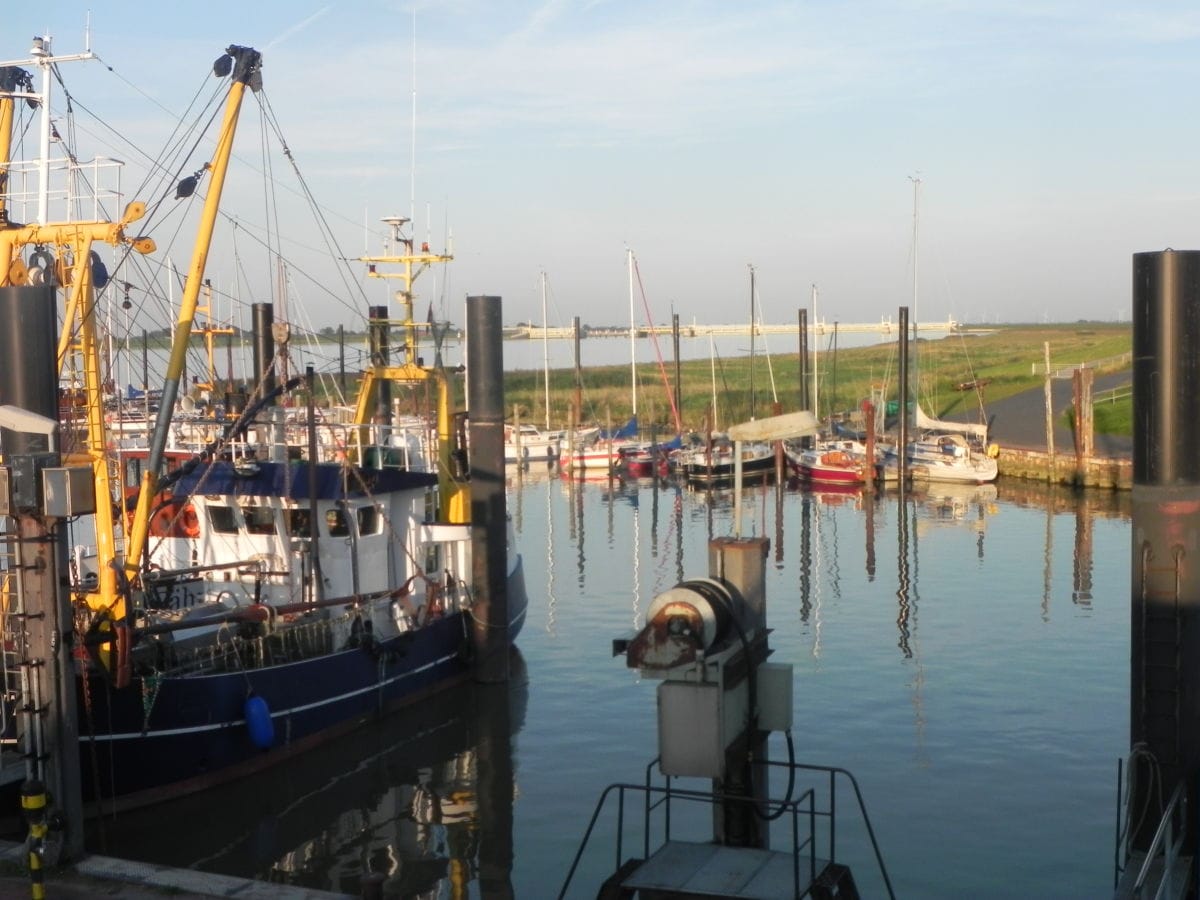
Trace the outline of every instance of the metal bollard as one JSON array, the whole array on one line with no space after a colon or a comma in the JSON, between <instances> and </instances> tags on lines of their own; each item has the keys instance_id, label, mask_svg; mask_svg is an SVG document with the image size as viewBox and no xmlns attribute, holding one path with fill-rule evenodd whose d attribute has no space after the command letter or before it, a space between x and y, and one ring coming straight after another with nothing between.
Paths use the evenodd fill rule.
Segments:
<instances>
[{"instance_id":1,"label":"metal bollard","mask_svg":"<svg viewBox=\"0 0 1200 900\"><path fill-rule=\"evenodd\" d=\"M31 883L31 900L45 900L45 890L43 864L44 844L48 828L46 814L47 798L45 786L42 782L35 779L29 779L24 782L21 789L21 805L23 814L29 826L28 849L28 864Z\"/></svg>"}]
</instances>

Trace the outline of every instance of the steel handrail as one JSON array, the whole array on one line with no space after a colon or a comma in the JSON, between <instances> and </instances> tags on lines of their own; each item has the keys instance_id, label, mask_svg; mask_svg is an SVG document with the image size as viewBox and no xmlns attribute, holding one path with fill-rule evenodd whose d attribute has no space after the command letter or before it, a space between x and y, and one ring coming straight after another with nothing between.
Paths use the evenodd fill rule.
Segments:
<instances>
[{"instance_id":1,"label":"steel handrail","mask_svg":"<svg viewBox=\"0 0 1200 900\"><path fill-rule=\"evenodd\" d=\"M649 794L662 794L666 797L712 804L722 800L761 803L791 812L794 894L797 899L801 896L799 885L799 863L801 851L808 847L810 878L815 881L816 848L815 831L815 796L811 788L792 801L769 800L759 801L739 795L621 783L614 783L603 789L558 895L558 900L564 899L608 799L615 790L618 794L619 816L617 825L616 858L615 872L620 869L623 847L625 793L632 791L645 793L649 804ZM809 824L809 834L802 843L799 838L799 820L802 811L806 811Z\"/></svg>"},{"instance_id":2,"label":"steel handrail","mask_svg":"<svg viewBox=\"0 0 1200 900\"><path fill-rule=\"evenodd\" d=\"M1174 814L1177 807L1186 807L1185 784L1181 780L1178 784L1166 806L1131 890L1132 896L1140 897L1153 862L1161 851L1163 858L1163 874L1154 898L1162 897L1164 888L1171 884L1172 865L1176 861L1179 849L1183 844L1184 829L1179 829L1179 839L1175 839Z\"/></svg>"},{"instance_id":3,"label":"steel handrail","mask_svg":"<svg viewBox=\"0 0 1200 900\"><path fill-rule=\"evenodd\" d=\"M786 763L779 761L763 761L768 765L827 772L830 776L830 814L831 821L835 818L836 808L836 789L835 776L841 775L848 779L856 797L861 815L882 877L888 892L888 896L894 900L895 895L869 815L867 811L864 798L855 776L845 768L798 763ZM834 834L831 828L830 842L831 850L831 860L836 860L834 838Z\"/></svg>"}]
</instances>

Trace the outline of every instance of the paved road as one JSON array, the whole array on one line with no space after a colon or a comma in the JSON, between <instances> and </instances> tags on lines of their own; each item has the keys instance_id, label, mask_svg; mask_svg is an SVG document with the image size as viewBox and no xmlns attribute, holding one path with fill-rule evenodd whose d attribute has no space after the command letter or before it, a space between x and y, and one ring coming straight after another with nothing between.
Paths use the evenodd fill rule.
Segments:
<instances>
[{"instance_id":1,"label":"paved road","mask_svg":"<svg viewBox=\"0 0 1200 900\"><path fill-rule=\"evenodd\" d=\"M1002 400L987 401L986 407L993 422L988 438L1002 446L1046 450L1044 389L1037 388ZM1052 403L1055 422L1054 440L1057 453L1074 454L1074 437L1072 431L1062 423L1062 414L1070 408L1073 402L1073 385L1071 379L1054 379L1052 383ZM1132 437L1107 435L1096 433L1094 440L1096 457L1127 458L1132 456ZM1127 371L1097 376L1094 383L1094 394L1132 384L1132 371Z\"/></svg>"}]
</instances>

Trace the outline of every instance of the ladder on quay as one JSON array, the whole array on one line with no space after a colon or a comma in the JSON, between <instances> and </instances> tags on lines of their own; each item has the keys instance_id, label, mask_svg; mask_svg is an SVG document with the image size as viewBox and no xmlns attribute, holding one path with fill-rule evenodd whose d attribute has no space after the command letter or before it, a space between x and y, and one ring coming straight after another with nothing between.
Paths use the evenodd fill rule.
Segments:
<instances>
[{"instance_id":1,"label":"ladder on quay","mask_svg":"<svg viewBox=\"0 0 1200 900\"><path fill-rule=\"evenodd\" d=\"M0 752L0 787L25 780L28 773L28 761L22 746L18 716L32 701L28 687L30 675L26 651L27 643L25 636L25 605L20 581L21 553L15 518L4 516L0 518L0 643Z\"/></svg>"}]
</instances>

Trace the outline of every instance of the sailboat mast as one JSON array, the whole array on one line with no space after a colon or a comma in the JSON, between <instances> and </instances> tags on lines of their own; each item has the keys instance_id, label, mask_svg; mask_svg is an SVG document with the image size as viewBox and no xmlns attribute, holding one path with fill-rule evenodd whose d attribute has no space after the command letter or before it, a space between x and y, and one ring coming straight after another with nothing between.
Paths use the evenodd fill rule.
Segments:
<instances>
[{"instance_id":1,"label":"sailboat mast","mask_svg":"<svg viewBox=\"0 0 1200 900\"><path fill-rule=\"evenodd\" d=\"M548 432L550 428L550 392L548 338L546 274L543 268L541 275L542 334L544 373L545 417L545 427Z\"/></svg>"},{"instance_id":2,"label":"sailboat mast","mask_svg":"<svg viewBox=\"0 0 1200 900\"><path fill-rule=\"evenodd\" d=\"M748 264L750 275L750 346L749 350L750 356L749 387L750 400L749 417L752 421L755 417L755 385L754 381L755 341L755 270L753 264Z\"/></svg>"},{"instance_id":3,"label":"sailboat mast","mask_svg":"<svg viewBox=\"0 0 1200 900\"><path fill-rule=\"evenodd\" d=\"M715 351L713 336L710 330L709 336L710 350L710 373L712 405L712 420L709 424L709 431L717 429L718 414L718 406L716 382Z\"/></svg>"},{"instance_id":4,"label":"sailboat mast","mask_svg":"<svg viewBox=\"0 0 1200 900\"><path fill-rule=\"evenodd\" d=\"M919 272L918 265L919 207L921 180L919 175L910 177L914 188L913 209L912 258L912 299L911 303L912 343L916 346L919 319L918 312L918 304ZM916 354L913 354L910 376L912 380L913 388L912 394L914 407L913 420L915 426L915 408L920 399L919 384L920 385ZM908 415L907 410L902 413Z\"/></svg>"},{"instance_id":5,"label":"sailboat mast","mask_svg":"<svg viewBox=\"0 0 1200 900\"><path fill-rule=\"evenodd\" d=\"M631 398L632 416L637 417L636 340L637 336L635 322L634 301L633 250L627 247L628 288L630 311L631 375Z\"/></svg>"},{"instance_id":6,"label":"sailboat mast","mask_svg":"<svg viewBox=\"0 0 1200 900\"><path fill-rule=\"evenodd\" d=\"M812 410L815 416L820 420L820 410L818 392L818 356L814 351L811 377L812 387ZM818 299L818 289L815 283L811 285L811 297L814 347L816 343L817 328L819 320L817 315Z\"/></svg>"}]
</instances>

